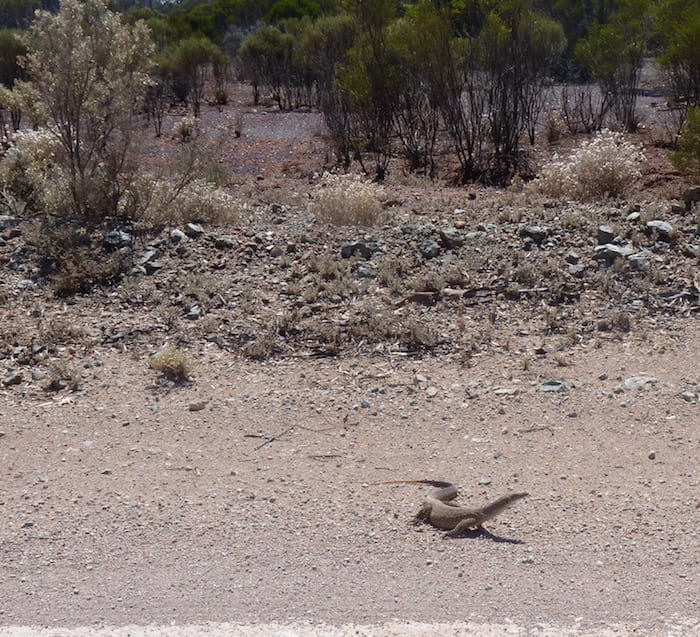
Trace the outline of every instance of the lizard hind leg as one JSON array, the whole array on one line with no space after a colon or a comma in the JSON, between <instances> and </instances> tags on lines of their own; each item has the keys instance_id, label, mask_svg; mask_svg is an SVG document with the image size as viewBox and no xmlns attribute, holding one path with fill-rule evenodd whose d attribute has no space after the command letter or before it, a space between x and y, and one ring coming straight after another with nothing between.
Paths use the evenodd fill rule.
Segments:
<instances>
[{"instance_id":1,"label":"lizard hind leg","mask_svg":"<svg viewBox=\"0 0 700 637\"><path fill-rule=\"evenodd\" d=\"M483 528L474 517L469 517L461 520L454 528L443 534L443 539L448 538L452 538L464 536L469 534L474 535L480 533Z\"/></svg>"}]
</instances>

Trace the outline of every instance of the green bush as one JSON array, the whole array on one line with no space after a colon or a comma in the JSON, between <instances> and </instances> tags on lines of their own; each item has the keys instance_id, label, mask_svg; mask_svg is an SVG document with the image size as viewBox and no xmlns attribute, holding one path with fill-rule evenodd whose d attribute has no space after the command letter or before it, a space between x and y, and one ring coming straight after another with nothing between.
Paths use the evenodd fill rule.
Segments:
<instances>
[{"instance_id":1,"label":"green bush","mask_svg":"<svg viewBox=\"0 0 700 637\"><path fill-rule=\"evenodd\" d=\"M681 130L677 148L671 155L673 165L695 182L700 181L700 106L696 106L689 109L687 117Z\"/></svg>"}]
</instances>

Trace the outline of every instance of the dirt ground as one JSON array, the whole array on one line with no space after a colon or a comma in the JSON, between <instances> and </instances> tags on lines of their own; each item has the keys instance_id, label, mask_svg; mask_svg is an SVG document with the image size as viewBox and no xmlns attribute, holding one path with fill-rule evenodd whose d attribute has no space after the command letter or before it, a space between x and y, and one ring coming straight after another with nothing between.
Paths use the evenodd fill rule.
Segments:
<instances>
[{"instance_id":1,"label":"dirt ground","mask_svg":"<svg viewBox=\"0 0 700 637\"><path fill-rule=\"evenodd\" d=\"M211 247L192 248L187 260L162 246L166 268L154 275L69 299L55 298L44 284L26 289L27 270L11 268L22 238L13 234L5 245L0 436L0 626L48 626L56 635L69 626L248 624L279 625L259 634L297 635L285 623L363 627L336 634L374 634L368 626L390 623L392 635L466 634L459 625L483 626L472 634L571 634L698 635L700 618L700 326L697 319L697 266L684 243L651 246L657 266L680 291L671 308L649 281L648 288L619 287L597 296L598 265L588 266L576 298L556 307L551 297L492 298L487 305L455 304L436 295L436 306L413 305L377 286L315 299L294 315L307 326L301 337L289 328L284 345L267 357L245 356L243 332L264 332L288 301L279 291L284 271L266 256L214 258ZM235 165L233 180L264 206L305 199L290 183L307 183L329 158L314 114L272 114L246 105L243 141L222 150L222 163ZM479 505L514 490L531 494L487 525L486 534L446 540L437 529L411 523L429 486L382 483L423 478L449 480L461 485L460 503ZM403 182L397 219L424 222L467 214L475 226L491 214L488 208L452 213L455 201L473 191ZM221 277L220 303L207 306L209 324L172 315L182 309L177 287L195 280L200 263L210 278ZM164 383L149 364L162 343L175 341L190 352L193 372L187 384ZM360 305L367 317L403 321L383 344L342 338L350 315ZM347 231L310 230L301 209L286 213L291 229L277 243L306 240L336 255ZM241 252L254 233L288 231L266 212L229 231ZM68 362L80 371L76 388L45 386L48 360ZM339 351L319 350L317 326L338 326ZM563 258L577 239L571 230L551 251ZM253 299L243 307L226 290L244 287ZM506 240L518 242L517 225L502 217ZM425 634L408 621L444 626ZM676 211L683 233L696 222ZM399 240L388 237L383 251L390 257ZM585 254L596 244L588 239L575 245ZM417 333L424 327L439 335L431 340ZM423 348L406 347L404 332Z\"/></svg>"},{"instance_id":2,"label":"dirt ground","mask_svg":"<svg viewBox=\"0 0 700 637\"><path fill-rule=\"evenodd\" d=\"M542 361L525 372L508 356L487 357L468 369L436 360L364 359L246 363L211 349L202 353L196 384L163 395L149 386L147 362L108 351L95 352L100 364L79 394L46 400L3 398L0 455L3 472L0 599L2 624L161 623L176 622L305 620L332 623L370 623L396 619L433 622L494 620L594 627L621 623L647 630L691 625L697 620L700 537L698 530L698 407L679 395L690 386L698 387L699 328L690 324L674 333L658 334L653 343L622 342L573 352L566 369ZM446 540L434 529L409 524L427 488L416 485L372 485L376 482L426 477L453 480L462 486L464 502L481 503L514 489L531 494L488 526L491 536ZM563 377L575 386L563 394L537 393L540 381ZM649 373L659 381L639 390L620 389L626 377Z\"/></svg>"}]
</instances>

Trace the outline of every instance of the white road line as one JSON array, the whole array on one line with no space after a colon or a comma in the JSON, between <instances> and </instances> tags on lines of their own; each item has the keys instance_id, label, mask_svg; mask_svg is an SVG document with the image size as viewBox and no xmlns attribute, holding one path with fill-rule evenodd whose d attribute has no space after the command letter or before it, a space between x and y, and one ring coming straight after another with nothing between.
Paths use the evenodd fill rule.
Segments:
<instances>
[{"instance_id":1,"label":"white road line","mask_svg":"<svg viewBox=\"0 0 700 637\"><path fill-rule=\"evenodd\" d=\"M643 637L700 637L700 624L698 620L689 620L665 629L647 630L643 627L618 625L605 628L587 629L574 626L555 626L539 623L524 627L513 624L492 624L458 623L431 624L407 622L399 622L375 625L359 625L349 624L337 627L325 625L297 624L265 624L247 625L228 623L211 623L178 626L168 625L147 625L61 627L0 626L0 637Z\"/></svg>"}]
</instances>

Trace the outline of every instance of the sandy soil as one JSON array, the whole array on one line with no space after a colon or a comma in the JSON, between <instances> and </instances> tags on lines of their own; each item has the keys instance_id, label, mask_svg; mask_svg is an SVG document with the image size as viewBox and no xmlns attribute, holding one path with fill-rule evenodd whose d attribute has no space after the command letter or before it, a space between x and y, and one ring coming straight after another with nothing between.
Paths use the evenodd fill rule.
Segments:
<instances>
[{"instance_id":1,"label":"sandy soil","mask_svg":"<svg viewBox=\"0 0 700 637\"><path fill-rule=\"evenodd\" d=\"M539 360L526 371L507 355L485 357L469 369L435 360L374 360L243 362L210 348L198 360L197 383L165 393L153 386L146 361L103 350L81 393L53 398L2 396L0 451L3 485L0 536L0 621L5 624L195 623L205 621L260 622L302 620L334 624L383 622L393 619L431 622L512 620L531 627L543 623L597 627L621 623L649 631L698 620L699 535L698 530L698 406L683 399L680 392L699 383L700 328L694 324L644 343L628 341L573 352L565 369ZM409 523L427 489L417 485L372 485L381 481L424 477L448 479L462 484L464 501L480 503L514 489L532 494L489 525L490 536L445 541L438 531ZM563 377L575 387L562 394L537 393L540 381ZM641 390L621 390L625 378L650 373L659 381Z\"/></svg>"}]
</instances>

